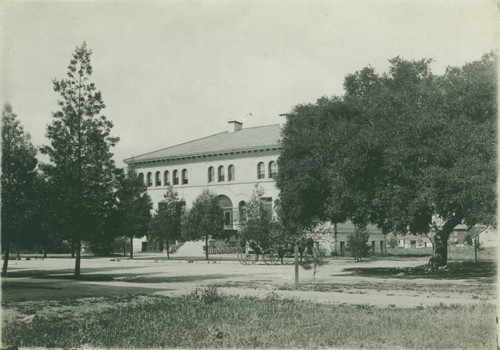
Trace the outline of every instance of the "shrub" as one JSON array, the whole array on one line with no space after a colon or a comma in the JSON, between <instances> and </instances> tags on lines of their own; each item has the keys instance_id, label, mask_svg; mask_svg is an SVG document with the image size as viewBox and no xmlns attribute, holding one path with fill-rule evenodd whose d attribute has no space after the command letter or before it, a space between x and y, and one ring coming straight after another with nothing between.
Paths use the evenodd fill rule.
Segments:
<instances>
[{"instance_id":1,"label":"shrub","mask_svg":"<svg viewBox=\"0 0 500 350\"><path fill-rule=\"evenodd\" d=\"M209 285L209 286L202 289L197 288L191 295L193 297L200 300L203 304L207 305L212 304L216 302L220 302L222 300L223 296L219 291L215 285Z\"/></svg>"},{"instance_id":2,"label":"shrub","mask_svg":"<svg viewBox=\"0 0 500 350\"><path fill-rule=\"evenodd\" d=\"M356 227L355 231L348 236L347 246L346 249L351 252L356 262L361 261L361 257L366 257L371 248L368 244L369 235L368 230L364 227Z\"/></svg>"},{"instance_id":3,"label":"shrub","mask_svg":"<svg viewBox=\"0 0 500 350\"><path fill-rule=\"evenodd\" d=\"M315 283L315 278L318 268L328 263L329 262L325 259L326 255L326 250L315 246L312 250L312 254L306 255L304 259L300 263L301 267L307 270L313 269L313 283Z\"/></svg>"},{"instance_id":4,"label":"shrub","mask_svg":"<svg viewBox=\"0 0 500 350\"><path fill-rule=\"evenodd\" d=\"M393 236L389 237L387 237L387 246L390 248L396 248L397 246L397 238Z\"/></svg>"}]
</instances>

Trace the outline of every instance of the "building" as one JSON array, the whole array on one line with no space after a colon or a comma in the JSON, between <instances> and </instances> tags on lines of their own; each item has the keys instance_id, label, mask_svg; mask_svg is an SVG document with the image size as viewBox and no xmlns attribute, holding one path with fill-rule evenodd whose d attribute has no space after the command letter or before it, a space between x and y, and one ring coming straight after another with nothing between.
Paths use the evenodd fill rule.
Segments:
<instances>
[{"instance_id":1,"label":"building","mask_svg":"<svg viewBox=\"0 0 500 350\"><path fill-rule=\"evenodd\" d=\"M228 131L127 159L123 162L130 166L134 166L138 174L146 183L155 209L163 198L166 186L172 185L181 197L185 199L187 207L201 194L204 189L208 189L218 194L224 214L224 229L237 230L241 221L246 219L246 204L249 200L254 190L256 184L264 191L263 198L269 208L273 208L274 202L278 196L278 191L275 185L275 179L277 172L277 160L281 148L280 141L280 128L279 124L242 129L242 123L235 121L230 121Z\"/></svg>"},{"instance_id":2,"label":"building","mask_svg":"<svg viewBox=\"0 0 500 350\"><path fill-rule=\"evenodd\" d=\"M477 225L470 229L467 233L470 235L471 239L478 237L479 241L480 247L485 248L493 248L497 247L497 233L496 229L487 226Z\"/></svg>"},{"instance_id":3,"label":"building","mask_svg":"<svg viewBox=\"0 0 500 350\"><path fill-rule=\"evenodd\" d=\"M397 247L404 248L423 248L432 247L432 244L430 240L427 236L423 235L403 235L401 236L397 236Z\"/></svg>"},{"instance_id":4,"label":"building","mask_svg":"<svg viewBox=\"0 0 500 350\"><path fill-rule=\"evenodd\" d=\"M496 241L496 237L492 230L483 226L474 226L472 229L468 230L466 225L462 224L458 224L449 235L448 244L451 246L463 246L466 242L466 236L480 233L484 231L483 240L489 246L493 246L493 241ZM402 248L423 248L432 247L432 242L426 235L400 235L394 236L393 234L389 234L387 239L397 239L397 247Z\"/></svg>"},{"instance_id":5,"label":"building","mask_svg":"<svg viewBox=\"0 0 500 350\"><path fill-rule=\"evenodd\" d=\"M223 210L225 230L236 230L246 218L246 206L257 184L263 191L262 199L267 207L272 211L279 192L275 184L277 172L277 161L281 148L280 138L281 129L279 124L258 127L246 128L239 121L229 121L229 130L203 138L126 159L124 163L135 168L139 176L146 184L155 209L163 198L166 186L171 185L186 202L188 208L204 189L209 189L217 194ZM385 239L379 230L373 229L380 235L371 237L375 243L371 243L378 253L385 252ZM346 232L354 228L347 223L348 228L341 233L337 251L341 252L345 251Z\"/></svg>"}]
</instances>

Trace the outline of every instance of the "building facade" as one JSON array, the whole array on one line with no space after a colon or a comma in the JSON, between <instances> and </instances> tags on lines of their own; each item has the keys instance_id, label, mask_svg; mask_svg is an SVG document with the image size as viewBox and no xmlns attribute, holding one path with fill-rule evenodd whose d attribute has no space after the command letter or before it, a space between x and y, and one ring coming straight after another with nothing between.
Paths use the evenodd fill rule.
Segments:
<instances>
[{"instance_id":1,"label":"building facade","mask_svg":"<svg viewBox=\"0 0 500 350\"><path fill-rule=\"evenodd\" d=\"M205 188L217 194L224 213L224 229L238 230L240 224L246 217L246 206L257 184L263 191L262 199L269 208L274 208L274 203L278 196L278 191L275 185L275 180L277 172L277 160L281 148L279 140L280 136L280 125L273 125L243 129L242 123L235 121L230 121L228 131L142 155L129 158L124 161L128 166L132 166L147 185L148 192L153 202L154 208L158 210L158 203L162 200L167 186L171 185L185 201L188 209Z\"/></svg>"}]
</instances>

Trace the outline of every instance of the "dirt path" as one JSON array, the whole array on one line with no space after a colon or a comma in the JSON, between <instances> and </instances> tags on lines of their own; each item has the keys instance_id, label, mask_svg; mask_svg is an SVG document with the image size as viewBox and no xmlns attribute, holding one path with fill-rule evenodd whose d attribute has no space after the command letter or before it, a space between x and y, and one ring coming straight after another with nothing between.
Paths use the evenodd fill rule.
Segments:
<instances>
[{"instance_id":1,"label":"dirt path","mask_svg":"<svg viewBox=\"0 0 500 350\"><path fill-rule=\"evenodd\" d=\"M72 280L73 259L20 260L10 264L10 277L2 279L3 320L25 317L35 310L37 314L56 312L60 300L75 299L75 303L60 310L61 315L72 313L84 314L89 304L99 304L102 310L111 305L104 298L128 298L129 302L141 300L142 295L157 295L180 296L197 288L213 284L219 285L222 292L227 294L265 297L272 292L286 298L296 298L328 303L367 304L382 307L421 307L442 303L446 305L483 302L495 302L496 285L491 278L425 278L405 278L402 272L387 276L385 269L402 270L424 264L426 259L370 261L356 264L351 260L332 260L318 271L317 282L322 291L312 291L312 275L310 271L300 270L301 290L293 290L294 266L241 265L234 261L219 261L215 262L196 261L191 264L187 261L139 260L121 260L100 258L82 261L82 280ZM379 275L371 276L369 271L376 271Z\"/></svg>"}]
</instances>

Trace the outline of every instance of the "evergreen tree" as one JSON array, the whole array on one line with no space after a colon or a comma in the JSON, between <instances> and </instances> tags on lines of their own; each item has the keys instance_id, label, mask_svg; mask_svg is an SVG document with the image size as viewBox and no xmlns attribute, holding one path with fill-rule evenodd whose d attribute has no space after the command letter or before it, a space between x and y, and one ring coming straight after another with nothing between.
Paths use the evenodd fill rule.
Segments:
<instances>
[{"instance_id":1,"label":"evergreen tree","mask_svg":"<svg viewBox=\"0 0 500 350\"><path fill-rule=\"evenodd\" d=\"M247 208L247 220L241 224L240 237L243 242L251 241L252 240L260 244L261 247L265 249L273 245L282 242L274 242L271 232L273 227L272 214L264 205L262 200L263 190L257 185L256 185L251 197L246 206Z\"/></svg>"},{"instance_id":2,"label":"evergreen tree","mask_svg":"<svg viewBox=\"0 0 500 350\"><path fill-rule=\"evenodd\" d=\"M2 272L4 278L7 274L9 255L12 244L17 247L29 245L32 241L33 218L33 208L31 201L34 191L34 183L36 176L36 169L37 164L36 151L30 141L30 135L25 132L10 104L5 104L2 114L2 156L1 193L2 206L1 215L1 237L4 260Z\"/></svg>"},{"instance_id":3,"label":"evergreen tree","mask_svg":"<svg viewBox=\"0 0 500 350\"><path fill-rule=\"evenodd\" d=\"M116 194L118 203L117 206L117 216L112 219L118 227L122 235L130 238L130 258L133 258L133 238L139 238L147 235L151 217L152 203L150 196L147 193L147 188L143 181L139 178L133 169L129 168L126 176L121 179L119 188Z\"/></svg>"},{"instance_id":4,"label":"evergreen tree","mask_svg":"<svg viewBox=\"0 0 500 350\"><path fill-rule=\"evenodd\" d=\"M223 228L223 212L216 194L206 189L196 198L190 210L184 215L182 223L182 234L185 239L190 240L196 240L205 237L206 256L206 260L209 260L208 245L208 240L211 235L214 238L222 234Z\"/></svg>"},{"instance_id":5,"label":"evergreen tree","mask_svg":"<svg viewBox=\"0 0 500 350\"><path fill-rule=\"evenodd\" d=\"M87 240L98 232L102 232L105 220L113 205L114 189L116 185L115 166L110 150L118 142L118 138L111 136L112 123L104 116L99 114L105 106L101 93L90 80L93 71L90 62L91 52L84 43L76 48L68 67L67 78L53 81L54 90L62 96L58 103L60 110L53 114L53 120L46 130L51 145L42 147L41 151L50 157L50 164L43 164L43 169L58 191L57 205L63 229L71 241L76 251L75 268L75 276L80 276L81 240Z\"/></svg>"},{"instance_id":6,"label":"evergreen tree","mask_svg":"<svg viewBox=\"0 0 500 350\"><path fill-rule=\"evenodd\" d=\"M368 230L364 227L356 227L354 232L349 234L346 249L351 252L356 262L360 262L363 256L365 258L370 250L370 246L368 245L369 235Z\"/></svg>"},{"instance_id":7,"label":"evergreen tree","mask_svg":"<svg viewBox=\"0 0 500 350\"><path fill-rule=\"evenodd\" d=\"M170 258L169 251L171 242L181 237L181 228L182 216L185 209L185 202L183 199L179 199L178 194L173 188L172 186L168 186L163 200L158 203L158 210L152 220L148 236L149 240L158 244L160 250L166 249L168 259Z\"/></svg>"}]
</instances>

